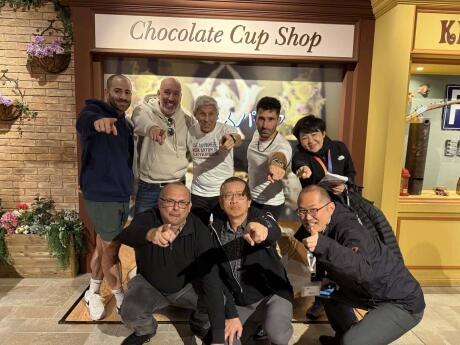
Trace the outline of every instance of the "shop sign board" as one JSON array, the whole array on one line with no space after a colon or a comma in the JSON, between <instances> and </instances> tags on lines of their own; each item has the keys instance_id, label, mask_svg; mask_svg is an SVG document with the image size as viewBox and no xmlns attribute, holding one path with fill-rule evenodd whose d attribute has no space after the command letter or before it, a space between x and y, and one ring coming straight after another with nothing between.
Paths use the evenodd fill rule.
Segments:
<instances>
[{"instance_id":1,"label":"shop sign board","mask_svg":"<svg viewBox=\"0 0 460 345\"><path fill-rule=\"evenodd\" d=\"M417 15L415 40L414 41L414 51L443 51L449 53L460 54L460 14L450 13L437 13L419 12Z\"/></svg>"},{"instance_id":2,"label":"shop sign board","mask_svg":"<svg viewBox=\"0 0 460 345\"><path fill-rule=\"evenodd\" d=\"M237 20L192 18L141 16L132 15L95 14L95 49L116 49L123 50L181 52L196 53L213 53L225 55L243 54L248 55L263 55L338 58L352 59L354 55L355 26L348 24L333 24Z\"/></svg>"},{"instance_id":3,"label":"shop sign board","mask_svg":"<svg viewBox=\"0 0 460 345\"><path fill-rule=\"evenodd\" d=\"M443 112L442 127L443 130L460 130L460 104L454 104L445 107ZM446 85L446 100L455 100L460 99L460 85Z\"/></svg>"}]
</instances>

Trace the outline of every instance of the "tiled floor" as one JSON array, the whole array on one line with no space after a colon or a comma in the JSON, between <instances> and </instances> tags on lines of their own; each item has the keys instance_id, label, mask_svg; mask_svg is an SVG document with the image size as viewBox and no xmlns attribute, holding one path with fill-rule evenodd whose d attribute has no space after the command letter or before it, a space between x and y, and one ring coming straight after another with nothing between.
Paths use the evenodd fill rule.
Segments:
<instances>
[{"instance_id":1,"label":"tiled floor","mask_svg":"<svg viewBox=\"0 0 460 345\"><path fill-rule=\"evenodd\" d=\"M88 276L83 275L74 279L0 279L0 344L11 345L106 345L119 344L131 332L122 325L93 324L73 325L61 325L57 323L64 314L87 286ZM460 287L458 288L424 288L427 307L423 321L412 331L393 344L410 345L428 344L432 345L445 344L455 345L460 344ZM201 343L190 336L187 325L160 325L158 333L148 344L169 345L183 344L188 345ZM317 338L321 334L330 334L332 329L327 325L314 325L294 324L295 332L290 344L302 345L307 344L318 344Z\"/></svg>"}]
</instances>

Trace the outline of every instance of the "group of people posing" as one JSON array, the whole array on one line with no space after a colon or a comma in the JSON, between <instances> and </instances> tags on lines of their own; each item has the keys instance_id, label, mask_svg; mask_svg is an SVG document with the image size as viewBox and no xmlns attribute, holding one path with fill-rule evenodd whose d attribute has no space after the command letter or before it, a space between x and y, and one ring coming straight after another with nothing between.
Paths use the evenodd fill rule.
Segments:
<instances>
[{"instance_id":1,"label":"group of people posing","mask_svg":"<svg viewBox=\"0 0 460 345\"><path fill-rule=\"evenodd\" d=\"M353 190L355 172L350 155L344 144L327 138L324 121L311 115L301 118L292 131L298 141L298 150L293 154L290 144L277 130L281 108L280 102L274 97L262 97L256 105L255 132L247 150L248 182L234 175L233 148L241 144L242 138L234 127L217 122L219 109L216 100L204 94L195 100L192 117L181 109L181 85L174 77L162 80L157 97L134 108L131 124L124 113L131 105L132 86L125 75L113 75L108 78L105 91L106 101L88 100L78 116L77 127L81 142L80 188L83 194L84 208L97 233L95 249L91 259L91 281L84 297L92 320L104 318L105 310L99 291L103 277L114 294L122 322L134 332L123 341L123 345L146 343L156 333L157 323L152 314L159 309L172 305L191 309L190 324L192 332L206 344L244 344L262 329L271 344L287 345L292 335L293 290L276 249L281 230L277 221L285 202L282 181L290 164L304 188L299 194L296 211L301 225L295 237L304 244L317 278L335 283L336 290L322 303L336 336L320 336L321 344L387 344L398 338L421 321L425 305L422 290L405 265L391 229L380 211ZM128 282L127 292L123 291L118 253L121 243L134 248L138 273ZM133 192L134 134L140 137L138 166L139 180L133 220L125 227L129 212L129 201ZM335 185L327 190L317 184L328 172L348 176L348 182ZM185 174L190 158L193 163L193 179L190 191L185 185ZM353 312L355 306L369 311L359 323Z\"/></svg>"}]
</instances>

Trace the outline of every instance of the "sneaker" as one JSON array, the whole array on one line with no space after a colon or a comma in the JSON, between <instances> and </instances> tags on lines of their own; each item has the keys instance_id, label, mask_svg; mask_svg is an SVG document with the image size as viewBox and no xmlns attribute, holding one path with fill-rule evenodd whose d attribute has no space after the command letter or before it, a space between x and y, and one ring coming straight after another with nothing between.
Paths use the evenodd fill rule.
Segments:
<instances>
[{"instance_id":1,"label":"sneaker","mask_svg":"<svg viewBox=\"0 0 460 345\"><path fill-rule=\"evenodd\" d=\"M320 344L325 345L340 345L340 342L338 338L334 336L321 335L319 338L319 340Z\"/></svg>"},{"instance_id":2,"label":"sneaker","mask_svg":"<svg viewBox=\"0 0 460 345\"><path fill-rule=\"evenodd\" d=\"M122 345L141 345L146 343L149 342L149 341L154 334L141 335L139 336L134 333L133 333L127 337L121 344Z\"/></svg>"},{"instance_id":3,"label":"sneaker","mask_svg":"<svg viewBox=\"0 0 460 345\"><path fill-rule=\"evenodd\" d=\"M308 318L312 320L317 320L324 312L324 308L320 300L315 300L311 307L307 309L306 316Z\"/></svg>"},{"instance_id":4,"label":"sneaker","mask_svg":"<svg viewBox=\"0 0 460 345\"><path fill-rule=\"evenodd\" d=\"M84 300L89 311L90 316L93 321L95 321L99 320L103 318L105 314L105 307L102 301L102 299L100 295L87 290L84 296Z\"/></svg>"}]
</instances>

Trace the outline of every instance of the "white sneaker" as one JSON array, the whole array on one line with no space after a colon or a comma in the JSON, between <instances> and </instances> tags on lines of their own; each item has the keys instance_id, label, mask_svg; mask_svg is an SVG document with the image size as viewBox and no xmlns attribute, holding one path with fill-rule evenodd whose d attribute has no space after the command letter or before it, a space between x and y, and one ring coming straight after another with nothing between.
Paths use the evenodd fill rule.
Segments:
<instances>
[{"instance_id":1,"label":"white sneaker","mask_svg":"<svg viewBox=\"0 0 460 345\"><path fill-rule=\"evenodd\" d=\"M90 316L93 321L96 321L102 319L105 315L105 307L102 300L101 296L88 290L85 294L84 296L84 300L89 311Z\"/></svg>"}]
</instances>

